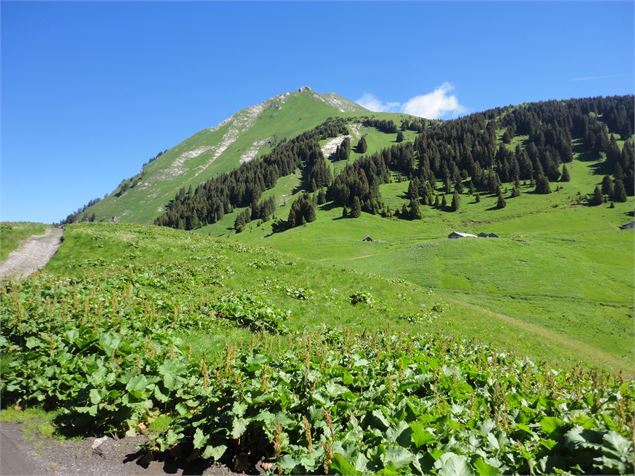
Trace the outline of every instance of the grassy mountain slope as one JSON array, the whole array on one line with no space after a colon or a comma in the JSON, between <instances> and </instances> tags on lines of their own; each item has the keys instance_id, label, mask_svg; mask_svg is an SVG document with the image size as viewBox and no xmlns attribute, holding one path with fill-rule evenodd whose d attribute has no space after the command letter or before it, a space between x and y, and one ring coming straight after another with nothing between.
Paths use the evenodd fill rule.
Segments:
<instances>
[{"instance_id":1,"label":"grassy mountain slope","mask_svg":"<svg viewBox=\"0 0 635 476\"><path fill-rule=\"evenodd\" d=\"M320 263L341 265L354 270L379 274L386 277L406 279L421 286L431 288L451 302L477 306L482 313L497 313L532 326L530 330L537 339L541 336L570 338L613 355L624 362L632 361L633 323L632 301L633 291L633 237L631 231L621 231L618 226L632 219L628 215L635 204L633 199L610 206L589 207L578 204L578 198L592 190L602 177L594 174L598 164L577 154L568 166L572 181L557 184L562 190L548 195L535 194L530 186L523 186L521 196L508 200L507 208L495 210L496 196L483 196L479 204L467 192L462 195L462 206L456 213L423 206L423 221L409 221L383 218L365 213L358 219L341 219L342 208L332 208L327 204L319 209L316 221L305 226L273 234L270 223L251 223L243 233L235 234L231 228L235 213L227 215L221 222L202 228L199 232L230 236L242 242L260 244L304 257ZM279 197L277 216L285 218L293 199L292 193L300 177L291 177L268 192ZM393 181L380 187L385 202L395 210L404 203L409 181ZM454 230L476 233L483 231L497 233L501 238L489 240L448 240L447 235ZM499 329L517 326L518 322L498 318ZM375 141L380 149L392 140L392 135L378 133L385 141ZM360 241L367 235L378 241L369 243ZM504 184L502 188L511 190L511 184Z\"/></svg>"},{"instance_id":2,"label":"grassy mountain slope","mask_svg":"<svg viewBox=\"0 0 635 476\"><path fill-rule=\"evenodd\" d=\"M633 359L632 342L634 337L632 304L633 288L633 238L630 231L620 231L635 203L632 196L624 203L594 207L583 206L583 197L601 182L601 161L588 160L580 138L573 138L573 162L566 164L572 181L552 183L553 194L535 194L530 183L521 184L521 196L510 198L512 183L501 184L508 207L496 209L497 196L482 194L479 203L466 191L461 194L461 208L455 212L422 205L423 220L410 221L363 213L359 219L342 219L342 209L329 203L319 208L315 223L273 234L272 221L249 223L242 233L236 234L232 225L241 208L225 215L220 221L195 231L279 250L321 265L332 265L389 279L403 279L422 289L432 289L457 311L457 319L443 323L444 329L458 335L475 336L549 359L555 356L569 361L592 355L606 367L624 370ZM319 122L333 111L325 97L306 90L265 102L252 127L243 131L221 157L206 169L211 174L226 171L238 165L247 144L274 137L272 142L308 128L308 119L301 127L297 124L307 111L320 110L311 120ZM155 184L165 188L161 200L148 193L141 183L118 198L97 204L92 209L137 198L134 211L120 217L120 221L150 221L159 210L150 208L147 203L164 203L172 197L177 184L196 183L198 156L181 163L189 171ZM279 179L273 188L264 192L263 197L276 196L276 217L286 219L294 199L302 192L299 172ZM395 136L355 122L348 125L353 141L365 134L368 144L368 155L395 144ZM379 186L384 202L394 211L407 202L408 180L394 172L391 182ZM160 178L168 169L162 163L200 145L195 136L147 166L147 173L156 166ZM489 240L448 240L446 235L455 230L473 233L494 232L501 238ZM244 123L254 108L240 112L216 130L203 133L227 136L227 129ZM529 136L515 135L507 146L511 151L518 143L526 147ZM326 157L333 138L320 141ZM330 163L336 175L348 162ZM415 132L405 131L405 140L414 141ZM339 107L334 115L361 115L357 112L341 112ZM352 151L348 164L363 155ZM399 115L375 114L379 117L391 117L398 123ZM502 145L502 129L498 129L498 146ZM435 183L436 193L442 192L442 182ZM615 135L619 147L623 147L623 137ZM361 242L369 234L376 242ZM523 333L522 342L514 336ZM263 144L261 152L271 148Z\"/></svg>"},{"instance_id":3,"label":"grassy mountain slope","mask_svg":"<svg viewBox=\"0 0 635 476\"><path fill-rule=\"evenodd\" d=\"M290 312L284 323L292 331L320 330L324 327L354 332L383 330L410 334L429 332L491 343L501 351L514 352L561 367L567 367L581 361L587 366L629 372L629 362L618 349L587 343L544 326L505 320L469 303L460 302L445 294L402 279L347 269L331 262L319 263L268 248L242 244L225 238L210 239L206 235L151 226L108 224L80 224L67 227L64 243L45 271L60 280L58 293L72 293L72 283L64 280L68 278L94 284L102 293L127 293L129 289L145 303L138 305L156 307L157 318L163 314L171 316L175 308L182 317L194 316L192 308L202 302L220 302L233 296L248 296L284 313ZM217 328L191 332L184 336L198 355L216 356L227 343L237 344L252 335L248 329L219 323ZM372 303L351 304L351 295L368 293Z\"/></svg>"},{"instance_id":4,"label":"grassy mountain slope","mask_svg":"<svg viewBox=\"0 0 635 476\"><path fill-rule=\"evenodd\" d=\"M213 128L201 130L146 165L140 174L127 180L108 196L85 211L83 215L88 216L94 213L97 220L110 220L114 217L117 222L150 223L182 187L195 186L211 177L238 167L242 162L249 161L268 151L283 138L291 138L323 122L329 117L371 114L359 105L333 94L318 94L307 88L277 96L264 102L240 111ZM387 114L372 114L383 118ZM401 115L390 115L398 119Z\"/></svg>"}]
</instances>

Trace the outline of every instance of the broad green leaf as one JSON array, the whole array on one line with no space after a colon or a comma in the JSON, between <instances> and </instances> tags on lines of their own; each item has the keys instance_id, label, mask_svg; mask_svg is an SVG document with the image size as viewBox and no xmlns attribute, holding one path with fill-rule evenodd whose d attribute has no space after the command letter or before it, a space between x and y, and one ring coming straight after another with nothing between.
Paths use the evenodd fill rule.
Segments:
<instances>
[{"instance_id":1,"label":"broad green leaf","mask_svg":"<svg viewBox=\"0 0 635 476\"><path fill-rule=\"evenodd\" d=\"M240 418L234 418L233 420L231 436L236 439L240 438L247 429L248 421L244 419Z\"/></svg>"},{"instance_id":2,"label":"broad green leaf","mask_svg":"<svg viewBox=\"0 0 635 476\"><path fill-rule=\"evenodd\" d=\"M117 335L110 332L106 332L101 335L99 341L99 345L104 351L106 355L109 355L120 346L121 342L121 338Z\"/></svg>"},{"instance_id":3,"label":"broad green leaf","mask_svg":"<svg viewBox=\"0 0 635 476\"><path fill-rule=\"evenodd\" d=\"M374 409L371 414L374 418L377 427L384 431L390 427L390 423L385 416L382 411L378 409Z\"/></svg>"},{"instance_id":4,"label":"broad green leaf","mask_svg":"<svg viewBox=\"0 0 635 476\"><path fill-rule=\"evenodd\" d=\"M187 408L184 404L180 403L177 403L175 406L176 411L178 412L180 416L185 416L188 412Z\"/></svg>"},{"instance_id":5,"label":"broad green leaf","mask_svg":"<svg viewBox=\"0 0 635 476\"><path fill-rule=\"evenodd\" d=\"M126 390L136 398L140 399L144 397L148 383L145 375L136 375L131 378L126 386Z\"/></svg>"},{"instance_id":6,"label":"broad green leaf","mask_svg":"<svg viewBox=\"0 0 635 476\"><path fill-rule=\"evenodd\" d=\"M631 443L625 438L619 434L613 431L609 431L603 438L603 447L604 451L628 462L633 457Z\"/></svg>"},{"instance_id":7,"label":"broad green leaf","mask_svg":"<svg viewBox=\"0 0 635 476\"><path fill-rule=\"evenodd\" d=\"M164 403L168 401L169 397L161 392L159 385L155 386L154 391L153 393L158 402Z\"/></svg>"},{"instance_id":8,"label":"broad green leaf","mask_svg":"<svg viewBox=\"0 0 635 476\"><path fill-rule=\"evenodd\" d=\"M541 418L540 424L542 428L546 433L550 435L557 431L564 423L560 418L554 417L548 417L550 416Z\"/></svg>"},{"instance_id":9,"label":"broad green leaf","mask_svg":"<svg viewBox=\"0 0 635 476\"><path fill-rule=\"evenodd\" d=\"M158 368L158 373L163 377L163 384L168 390L172 391L178 388L182 381L180 374L184 372L185 366L183 363L174 359L168 359L161 364Z\"/></svg>"},{"instance_id":10,"label":"broad green leaf","mask_svg":"<svg viewBox=\"0 0 635 476\"><path fill-rule=\"evenodd\" d=\"M207 459L212 459L217 462L224 454L226 452L227 446L223 445L215 446L208 445L202 454L202 458Z\"/></svg>"},{"instance_id":11,"label":"broad green leaf","mask_svg":"<svg viewBox=\"0 0 635 476\"><path fill-rule=\"evenodd\" d=\"M516 429L524 432L530 435L533 435L534 433L529 426L523 423L517 423L515 426Z\"/></svg>"},{"instance_id":12,"label":"broad green leaf","mask_svg":"<svg viewBox=\"0 0 635 476\"><path fill-rule=\"evenodd\" d=\"M390 463L397 469L407 466L414 460L414 455L408 450L400 446L394 445L388 445L382 457L382 461L386 466Z\"/></svg>"},{"instance_id":13,"label":"broad green leaf","mask_svg":"<svg viewBox=\"0 0 635 476\"><path fill-rule=\"evenodd\" d=\"M450 452L446 452L435 462L435 468L438 469L438 474L442 476L470 476L474 474L469 465L467 457Z\"/></svg>"},{"instance_id":14,"label":"broad green leaf","mask_svg":"<svg viewBox=\"0 0 635 476\"><path fill-rule=\"evenodd\" d=\"M424 428L420 422L416 421L409 424L412 431L411 437L412 441L417 448L420 448L421 446L428 445L435 442L436 438L431 432Z\"/></svg>"},{"instance_id":15,"label":"broad green leaf","mask_svg":"<svg viewBox=\"0 0 635 476\"><path fill-rule=\"evenodd\" d=\"M500 450L500 445L498 440L494 434L493 433L489 433L487 436L488 443L489 443L491 447L497 450Z\"/></svg>"},{"instance_id":16,"label":"broad green leaf","mask_svg":"<svg viewBox=\"0 0 635 476\"><path fill-rule=\"evenodd\" d=\"M284 454L277 462L277 464L286 474L290 473L299 465L299 460L288 454Z\"/></svg>"},{"instance_id":17,"label":"broad green leaf","mask_svg":"<svg viewBox=\"0 0 635 476\"><path fill-rule=\"evenodd\" d=\"M497 468L487 463L483 458L479 458L474 464L476 471L479 476L496 476L502 473Z\"/></svg>"},{"instance_id":18,"label":"broad green leaf","mask_svg":"<svg viewBox=\"0 0 635 476\"><path fill-rule=\"evenodd\" d=\"M333 460L331 466L331 470L338 474L351 475L355 475L362 474L352 464L348 462L344 456L336 452L333 456Z\"/></svg>"},{"instance_id":19,"label":"broad green leaf","mask_svg":"<svg viewBox=\"0 0 635 476\"><path fill-rule=\"evenodd\" d=\"M26 340L26 347L30 349L32 349L40 345L41 342L40 339L39 339L35 337L27 337Z\"/></svg>"},{"instance_id":20,"label":"broad green leaf","mask_svg":"<svg viewBox=\"0 0 635 476\"><path fill-rule=\"evenodd\" d=\"M248 406L245 402L241 402L237 401L233 403L232 408L232 413L237 417L242 417L245 413L246 409L247 410Z\"/></svg>"},{"instance_id":21,"label":"broad green leaf","mask_svg":"<svg viewBox=\"0 0 635 476\"><path fill-rule=\"evenodd\" d=\"M208 439L207 437L200 428L197 428L194 434L193 439L193 444L195 449L199 449L200 448L206 443Z\"/></svg>"},{"instance_id":22,"label":"broad green leaf","mask_svg":"<svg viewBox=\"0 0 635 476\"><path fill-rule=\"evenodd\" d=\"M101 396L98 390L96 389L91 389L89 393L91 403L94 405L100 404L101 400Z\"/></svg>"}]
</instances>

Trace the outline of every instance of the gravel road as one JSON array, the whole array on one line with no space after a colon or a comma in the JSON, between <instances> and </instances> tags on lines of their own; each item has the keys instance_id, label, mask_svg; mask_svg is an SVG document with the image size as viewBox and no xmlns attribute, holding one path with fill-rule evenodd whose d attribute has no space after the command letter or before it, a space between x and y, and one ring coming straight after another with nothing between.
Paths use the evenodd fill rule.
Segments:
<instances>
[{"instance_id":1,"label":"gravel road","mask_svg":"<svg viewBox=\"0 0 635 476\"><path fill-rule=\"evenodd\" d=\"M9 256L6 260L0 263L0 279L12 278L19 279L27 276L43 268L55 253L61 244L63 232L62 228L48 228L44 235L38 235L29 237L14 251Z\"/></svg>"}]
</instances>

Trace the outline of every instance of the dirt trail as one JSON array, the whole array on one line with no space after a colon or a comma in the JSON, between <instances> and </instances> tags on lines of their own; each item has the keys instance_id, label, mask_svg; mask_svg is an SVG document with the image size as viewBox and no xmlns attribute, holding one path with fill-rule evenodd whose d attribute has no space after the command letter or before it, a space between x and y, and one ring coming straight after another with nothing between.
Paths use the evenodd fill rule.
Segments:
<instances>
[{"instance_id":1,"label":"dirt trail","mask_svg":"<svg viewBox=\"0 0 635 476\"><path fill-rule=\"evenodd\" d=\"M455 303L493 317L510 325L527 331L545 338L565 347L576 350L576 352L582 353L589 357L593 356L595 360L610 364L618 369L623 369L625 365L624 361L598 348L573 338L567 336L539 325L531 323L470 303L452 298L447 298Z\"/></svg>"},{"instance_id":2,"label":"dirt trail","mask_svg":"<svg viewBox=\"0 0 635 476\"><path fill-rule=\"evenodd\" d=\"M58 476L78 475L85 476L156 476L168 474L196 474L210 476L231 476L236 475L223 466L217 465L210 466L201 461L188 463L159 458L152 460L142 448L147 441L147 437L139 436L115 439L109 437L97 438L85 438L77 440L59 440L30 431L25 438L24 424L14 423L0 423L0 476L26 475L41 476L45 475Z\"/></svg>"},{"instance_id":3,"label":"dirt trail","mask_svg":"<svg viewBox=\"0 0 635 476\"><path fill-rule=\"evenodd\" d=\"M48 228L44 235L36 235L28 238L14 251L9 256L6 260L0 263L0 279L11 278L19 279L27 276L37 271L45 266L55 253L61 244L63 232L62 228Z\"/></svg>"}]
</instances>

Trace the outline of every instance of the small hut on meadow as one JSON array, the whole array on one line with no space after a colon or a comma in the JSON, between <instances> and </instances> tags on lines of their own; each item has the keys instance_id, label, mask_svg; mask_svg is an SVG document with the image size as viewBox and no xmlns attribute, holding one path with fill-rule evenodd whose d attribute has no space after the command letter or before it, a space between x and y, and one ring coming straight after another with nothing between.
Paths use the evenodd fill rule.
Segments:
<instances>
[{"instance_id":1,"label":"small hut on meadow","mask_svg":"<svg viewBox=\"0 0 635 476\"><path fill-rule=\"evenodd\" d=\"M448 238L454 239L461 238L477 238L477 236L473 234L465 233L454 231L448 235Z\"/></svg>"}]
</instances>

